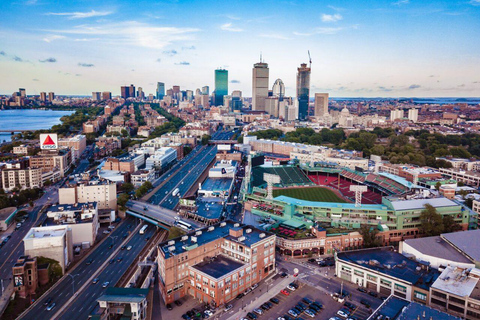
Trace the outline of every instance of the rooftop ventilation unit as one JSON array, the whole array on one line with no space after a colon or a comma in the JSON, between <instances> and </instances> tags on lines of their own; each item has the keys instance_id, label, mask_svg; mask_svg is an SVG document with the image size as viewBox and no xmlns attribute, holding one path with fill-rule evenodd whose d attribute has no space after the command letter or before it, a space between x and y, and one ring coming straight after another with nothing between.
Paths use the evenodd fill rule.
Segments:
<instances>
[{"instance_id":1,"label":"rooftop ventilation unit","mask_svg":"<svg viewBox=\"0 0 480 320\"><path fill-rule=\"evenodd\" d=\"M245 231L247 234L252 232L252 229L251 228L247 228L249 229L245 229L247 230Z\"/></svg>"},{"instance_id":2,"label":"rooftop ventilation unit","mask_svg":"<svg viewBox=\"0 0 480 320\"><path fill-rule=\"evenodd\" d=\"M261 238L263 238L267 235L265 233L261 233L259 236Z\"/></svg>"},{"instance_id":3,"label":"rooftop ventilation unit","mask_svg":"<svg viewBox=\"0 0 480 320\"><path fill-rule=\"evenodd\" d=\"M202 231L196 231L195 235L197 236L202 235Z\"/></svg>"},{"instance_id":4,"label":"rooftop ventilation unit","mask_svg":"<svg viewBox=\"0 0 480 320\"><path fill-rule=\"evenodd\" d=\"M182 236L181 241L185 241L188 240L188 236L184 235L186 236Z\"/></svg>"},{"instance_id":5,"label":"rooftop ventilation unit","mask_svg":"<svg viewBox=\"0 0 480 320\"><path fill-rule=\"evenodd\" d=\"M220 225L220 227L222 227L226 226L226 222L221 222Z\"/></svg>"},{"instance_id":6,"label":"rooftop ventilation unit","mask_svg":"<svg viewBox=\"0 0 480 320\"><path fill-rule=\"evenodd\" d=\"M197 237L193 236L191 236L191 241L195 243L197 242Z\"/></svg>"},{"instance_id":7,"label":"rooftop ventilation unit","mask_svg":"<svg viewBox=\"0 0 480 320\"><path fill-rule=\"evenodd\" d=\"M171 246L167 249L171 252L175 251L175 246Z\"/></svg>"},{"instance_id":8,"label":"rooftop ventilation unit","mask_svg":"<svg viewBox=\"0 0 480 320\"><path fill-rule=\"evenodd\" d=\"M168 243L168 245L174 245L175 243L175 241L174 240L170 240Z\"/></svg>"},{"instance_id":9,"label":"rooftop ventilation unit","mask_svg":"<svg viewBox=\"0 0 480 320\"><path fill-rule=\"evenodd\" d=\"M210 226L209 228L208 226L208 231L213 231L215 229L214 226Z\"/></svg>"},{"instance_id":10,"label":"rooftop ventilation unit","mask_svg":"<svg viewBox=\"0 0 480 320\"><path fill-rule=\"evenodd\" d=\"M241 242L245 240L246 238L243 236L242 236L238 238L238 241Z\"/></svg>"},{"instance_id":11,"label":"rooftop ventilation unit","mask_svg":"<svg viewBox=\"0 0 480 320\"><path fill-rule=\"evenodd\" d=\"M239 223L235 223L234 226L235 227L239 227L241 225Z\"/></svg>"}]
</instances>

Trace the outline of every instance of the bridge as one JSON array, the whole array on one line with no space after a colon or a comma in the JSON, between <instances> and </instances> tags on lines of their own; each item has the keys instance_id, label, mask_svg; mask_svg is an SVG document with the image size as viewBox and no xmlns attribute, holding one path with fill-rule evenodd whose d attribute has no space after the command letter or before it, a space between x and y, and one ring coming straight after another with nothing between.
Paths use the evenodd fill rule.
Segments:
<instances>
[{"instance_id":1,"label":"bridge","mask_svg":"<svg viewBox=\"0 0 480 320\"><path fill-rule=\"evenodd\" d=\"M210 139L209 144L216 144L214 145L221 144L236 144L239 142L236 140L211 140Z\"/></svg>"},{"instance_id":2,"label":"bridge","mask_svg":"<svg viewBox=\"0 0 480 320\"><path fill-rule=\"evenodd\" d=\"M19 129L16 129L12 130L0 130L0 133L18 133L31 131L30 132L36 131L35 129L33 130L27 130Z\"/></svg>"},{"instance_id":3,"label":"bridge","mask_svg":"<svg viewBox=\"0 0 480 320\"><path fill-rule=\"evenodd\" d=\"M133 216L146 221L156 226L167 230L175 224L175 219L178 215L177 212L163 207L140 201L131 200L127 202L127 209L126 213ZM189 221L193 228L200 227L190 221Z\"/></svg>"}]
</instances>

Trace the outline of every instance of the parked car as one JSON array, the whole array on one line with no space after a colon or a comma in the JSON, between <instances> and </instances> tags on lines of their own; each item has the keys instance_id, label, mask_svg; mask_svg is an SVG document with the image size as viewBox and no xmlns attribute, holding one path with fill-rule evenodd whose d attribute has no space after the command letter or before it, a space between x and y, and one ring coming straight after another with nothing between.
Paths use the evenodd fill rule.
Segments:
<instances>
[{"instance_id":1,"label":"parked car","mask_svg":"<svg viewBox=\"0 0 480 320\"><path fill-rule=\"evenodd\" d=\"M309 299L305 297L302 299L302 303L303 302L308 305L312 304L314 302Z\"/></svg>"},{"instance_id":2,"label":"parked car","mask_svg":"<svg viewBox=\"0 0 480 320\"><path fill-rule=\"evenodd\" d=\"M288 274L284 272L280 274L281 278L289 277L288 276Z\"/></svg>"},{"instance_id":3,"label":"parked car","mask_svg":"<svg viewBox=\"0 0 480 320\"><path fill-rule=\"evenodd\" d=\"M255 313L250 312L248 314L247 312L247 317L252 320L256 320L258 318L257 315L253 314Z\"/></svg>"},{"instance_id":4,"label":"parked car","mask_svg":"<svg viewBox=\"0 0 480 320\"><path fill-rule=\"evenodd\" d=\"M292 283L290 283L287 287L289 290L294 291L297 289L295 285Z\"/></svg>"},{"instance_id":5,"label":"parked car","mask_svg":"<svg viewBox=\"0 0 480 320\"><path fill-rule=\"evenodd\" d=\"M378 293L375 291L369 291L368 294L373 297L378 297Z\"/></svg>"},{"instance_id":6,"label":"parked car","mask_svg":"<svg viewBox=\"0 0 480 320\"><path fill-rule=\"evenodd\" d=\"M279 304L279 300L276 298L272 298L269 300L275 304Z\"/></svg>"},{"instance_id":7,"label":"parked car","mask_svg":"<svg viewBox=\"0 0 480 320\"><path fill-rule=\"evenodd\" d=\"M352 311L356 309L358 307L354 304L349 302L345 302L344 305L346 307Z\"/></svg>"},{"instance_id":8,"label":"parked car","mask_svg":"<svg viewBox=\"0 0 480 320\"><path fill-rule=\"evenodd\" d=\"M177 300L174 302L177 306L181 306L183 304L178 300Z\"/></svg>"},{"instance_id":9,"label":"parked car","mask_svg":"<svg viewBox=\"0 0 480 320\"><path fill-rule=\"evenodd\" d=\"M168 310L172 310L173 308L171 304L167 304L166 307Z\"/></svg>"},{"instance_id":10,"label":"parked car","mask_svg":"<svg viewBox=\"0 0 480 320\"><path fill-rule=\"evenodd\" d=\"M296 318L297 317L300 315L295 311L293 309L289 309L291 310L288 310L288 314Z\"/></svg>"},{"instance_id":11,"label":"parked car","mask_svg":"<svg viewBox=\"0 0 480 320\"><path fill-rule=\"evenodd\" d=\"M287 296L289 296L290 292L287 290L283 289L279 292Z\"/></svg>"},{"instance_id":12,"label":"parked car","mask_svg":"<svg viewBox=\"0 0 480 320\"><path fill-rule=\"evenodd\" d=\"M357 289L358 291L363 293L367 293L367 290L366 289L362 287L358 287Z\"/></svg>"},{"instance_id":13,"label":"parked car","mask_svg":"<svg viewBox=\"0 0 480 320\"><path fill-rule=\"evenodd\" d=\"M259 315L262 315L263 314L263 310L259 308L257 308L253 310L253 312Z\"/></svg>"},{"instance_id":14,"label":"parked car","mask_svg":"<svg viewBox=\"0 0 480 320\"><path fill-rule=\"evenodd\" d=\"M228 304L225 308L225 311L228 311L232 309L233 308L232 304Z\"/></svg>"},{"instance_id":15,"label":"parked car","mask_svg":"<svg viewBox=\"0 0 480 320\"><path fill-rule=\"evenodd\" d=\"M343 308L337 311L337 315L338 315L345 318L349 316L350 315L350 311L349 311L345 308Z\"/></svg>"},{"instance_id":16,"label":"parked car","mask_svg":"<svg viewBox=\"0 0 480 320\"><path fill-rule=\"evenodd\" d=\"M360 302L361 304L368 308L370 308L370 302L364 299L363 298Z\"/></svg>"},{"instance_id":17,"label":"parked car","mask_svg":"<svg viewBox=\"0 0 480 320\"><path fill-rule=\"evenodd\" d=\"M315 316L315 313L313 312L309 309L308 309L304 311L304 313L312 318L316 317Z\"/></svg>"},{"instance_id":18,"label":"parked car","mask_svg":"<svg viewBox=\"0 0 480 320\"><path fill-rule=\"evenodd\" d=\"M251 286L252 291L253 290L257 288L258 286L258 284L255 284Z\"/></svg>"}]
</instances>

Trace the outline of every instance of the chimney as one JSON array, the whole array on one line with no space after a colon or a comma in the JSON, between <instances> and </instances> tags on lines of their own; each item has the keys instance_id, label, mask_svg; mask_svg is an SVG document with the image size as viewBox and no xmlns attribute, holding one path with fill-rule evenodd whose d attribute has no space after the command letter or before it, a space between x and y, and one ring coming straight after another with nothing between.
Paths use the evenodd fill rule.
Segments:
<instances>
[{"instance_id":1,"label":"chimney","mask_svg":"<svg viewBox=\"0 0 480 320\"><path fill-rule=\"evenodd\" d=\"M242 236L243 234L243 230L244 229L236 227L238 228L230 228L229 232L230 236L235 237L237 238Z\"/></svg>"}]
</instances>

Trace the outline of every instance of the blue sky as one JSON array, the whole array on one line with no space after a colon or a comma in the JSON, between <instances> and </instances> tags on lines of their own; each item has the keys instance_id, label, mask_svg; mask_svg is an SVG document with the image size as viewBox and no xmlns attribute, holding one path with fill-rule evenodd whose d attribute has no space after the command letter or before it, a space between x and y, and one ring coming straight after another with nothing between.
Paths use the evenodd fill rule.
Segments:
<instances>
[{"instance_id":1,"label":"blue sky","mask_svg":"<svg viewBox=\"0 0 480 320\"><path fill-rule=\"evenodd\" d=\"M480 96L480 0L457 0L431 1L427 0L359 1L281 1L174 1L15 0L0 2L2 17L0 24L0 92L9 94L24 86L29 94L37 94L42 91L54 91L58 94L89 94L93 91L110 91L119 95L120 86L132 83L143 88L148 93L153 93L157 81L165 82L167 87L178 84L183 89L195 89L205 85L213 87L215 67L226 67L229 71L229 91L241 89L246 97L251 95L252 67L262 53L270 68L270 87L277 77L283 80L287 88L287 95L294 95L296 68L303 62L308 62L307 50L311 51L312 61L311 92L329 92L332 97L377 97Z\"/></svg>"}]
</instances>

